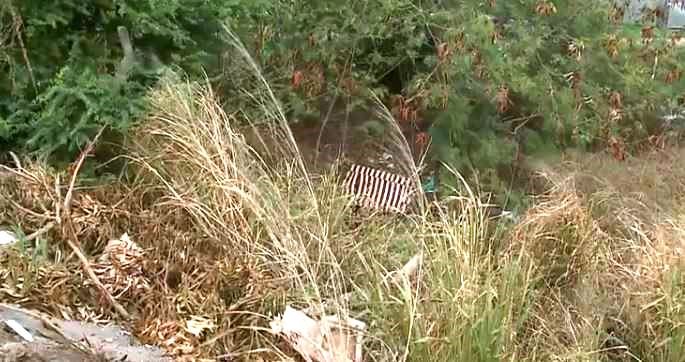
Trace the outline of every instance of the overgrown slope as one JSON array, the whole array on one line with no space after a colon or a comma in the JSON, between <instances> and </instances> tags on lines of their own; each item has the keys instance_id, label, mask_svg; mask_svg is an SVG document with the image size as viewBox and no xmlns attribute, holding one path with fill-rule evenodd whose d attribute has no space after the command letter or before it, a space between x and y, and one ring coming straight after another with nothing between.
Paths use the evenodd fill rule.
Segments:
<instances>
[{"instance_id":1,"label":"overgrown slope","mask_svg":"<svg viewBox=\"0 0 685 362\"><path fill-rule=\"evenodd\" d=\"M130 327L143 340L165 346L173 354L212 357L220 355L246 360L279 360L295 354L282 339L263 331L272 315L282 312L286 304L309 309L311 313L344 313L370 324L364 351L367 359L383 361L624 360L634 356L644 361L681 361L685 334L683 308L683 210L679 199L685 190L679 159L682 150L668 150L632 160L628 167L615 159L591 160L547 170L543 176L548 188L516 225L492 225L465 183L461 212L446 211L433 216L415 215L405 219L378 217L366 218L356 230L349 227L347 203L333 174L318 176L307 173L276 103L268 95L258 98L274 118L271 133L282 138L282 149L271 149L271 158L253 151L233 126L240 123L223 112L214 95L206 86L171 79L152 94L155 111L139 132L130 150L139 177L130 184L118 183L77 191L74 208L77 235L88 254L99 254L105 241L127 231L146 251L144 276L148 287L131 289L118 299L136 316ZM80 287L85 281L76 262L62 259L64 232L59 226L39 235L36 243L21 243L27 250L2 249L3 299L78 318L97 315L114 316L93 291ZM63 197L54 186L66 177L31 162L3 184L1 218L30 232L43 227ZM417 253L424 261L413 278L388 278L389 272L399 268ZM657 194L650 189L658 178L662 183ZM282 159L274 165L263 160ZM673 175L665 178L663 168Z\"/></svg>"}]
</instances>

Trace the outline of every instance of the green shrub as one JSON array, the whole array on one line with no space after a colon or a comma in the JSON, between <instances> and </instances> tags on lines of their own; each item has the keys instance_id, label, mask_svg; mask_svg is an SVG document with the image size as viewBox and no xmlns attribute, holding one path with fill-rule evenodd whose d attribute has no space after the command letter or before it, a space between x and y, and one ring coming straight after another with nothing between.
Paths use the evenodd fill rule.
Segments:
<instances>
[{"instance_id":1,"label":"green shrub","mask_svg":"<svg viewBox=\"0 0 685 362\"><path fill-rule=\"evenodd\" d=\"M415 110L419 122L429 126L434 141L431 156L472 178L493 178L482 181L496 189L509 184L521 154L557 152L571 146L597 151L608 146L621 158L649 136L662 132L661 114L682 104L685 85L681 80L683 48L672 47L669 32L654 30L652 41L643 43L641 27L621 25L615 2L530 0L515 2L496 1L428 2L406 0L330 2L310 1L248 1L244 0L143 2L102 0L88 3L60 0L46 11L40 1L6 1L0 8L0 16L8 28L10 41L0 51L0 76L0 139L4 150L22 148L56 154L72 154L101 125L124 131L145 108L144 94L165 66L178 66L192 77L208 77L232 109L239 109L258 122L262 110L243 95L245 90L254 90L255 80L221 35L224 23L241 37L292 121L318 119L322 100L340 95L360 108L370 92L380 96L391 106L391 96L406 101L405 116ZM125 55L118 29L122 26L129 31L135 57ZM408 121L395 109L400 122ZM645 26L657 20L645 17Z\"/></svg>"},{"instance_id":2,"label":"green shrub","mask_svg":"<svg viewBox=\"0 0 685 362\"><path fill-rule=\"evenodd\" d=\"M625 154L649 136L660 132L660 116L664 109L673 108L685 90L685 86L668 76L681 70L677 60L683 51L670 46L669 33L655 30L652 43L644 44L633 28L616 21L618 12L613 2L575 1L548 1L496 2L422 3L406 0L392 0L376 3L357 1L337 4L325 2L274 3L274 11L263 13L256 22L265 25L246 43L255 44L254 52L293 120L316 113L322 97L337 94L357 99L372 91L389 101L387 96L400 95L418 111L418 116L431 124L435 157L466 174L493 175L492 185L509 183L503 169L512 167L520 149L529 154L560 151L570 146L594 151L612 145ZM228 86L227 93L250 85L244 82L232 90ZM240 72L234 67L229 69L232 79ZM646 17L645 26L655 22Z\"/></svg>"},{"instance_id":3,"label":"green shrub","mask_svg":"<svg viewBox=\"0 0 685 362\"><path fill-rule=\"evenodd\" d=\"M9 150L39 151L54 156L70 158L102 126L109 126L114 130L125 131L145 108L145 94L165 65L180 67L193 76L201 76L205 70L216 75L222 42L217 35L225 18L240 7L235 1L155 1L151 2L102 0L94 2L62 0L51 3L47 10L41 1L10 1L0 4L0 21L7 25L7 46L0 47L0 137L3 152Z\"/></svg>"}]
</instances>

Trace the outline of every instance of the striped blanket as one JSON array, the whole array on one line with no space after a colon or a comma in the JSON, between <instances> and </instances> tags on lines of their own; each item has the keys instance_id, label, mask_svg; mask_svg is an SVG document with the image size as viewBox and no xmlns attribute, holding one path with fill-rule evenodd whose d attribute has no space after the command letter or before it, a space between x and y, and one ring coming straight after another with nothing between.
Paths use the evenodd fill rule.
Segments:
<instances>
[{"instance_id":1,"label":"striped blanket","mask_svg":"<svg viewBox=\"0 0 685 362\"><path fill-rule=\"evenodd\" d=\"M343 183L344 190L352 195L355 199L358 205L365 208L405 213L413 194L414 185L412 179L369 167L354 164L347 173Z\"/></svg>"}]
</instances>

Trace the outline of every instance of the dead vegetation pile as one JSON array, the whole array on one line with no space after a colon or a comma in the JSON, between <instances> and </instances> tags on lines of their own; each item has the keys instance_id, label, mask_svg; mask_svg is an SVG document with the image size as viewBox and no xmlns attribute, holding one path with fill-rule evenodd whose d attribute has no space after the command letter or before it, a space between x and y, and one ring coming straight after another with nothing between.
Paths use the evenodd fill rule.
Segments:
<instances>
[{"instance_id":1,"label":"dead vegetation pile","mask_svg":"<svg viewBox=\"0 0 685 362\"><path fill-rule=\"evenodd\" d=\"M200 347L201 335L234 322L250 326L252 316L239 314L229 317L229 313L250 299L250 285L265 285L252 275L248 265L228 257L228 253L216 254L219 248L212 245L205 236L189 227L188 220L156 201L155 191L140 184L135 187L117 184L75 188L72 221L82 250L89 258L92 269L108 290L133 318L129 327L141 341L166 347L175 355L200 355L219 350L231 350L232 337L245 338L239 331L204 347ZM0 252L0 300L44 312L57 318L98 322L119 318L108 302L85 274L82 267L65 242L70 236L60 225L59 212L65 191L59 180L65 179L64 174L50 170L39 163L32 163L13 169L17 173L3 182L0 201L3 224L19 226L20 230L37 232L21 236L17 248L3 248ZM251 299L263 303L267 300L261 296Z\"/></svg>"},{"instance_id":2,"label":"dead vegetation pile","mask_svg":"<svg viewBox=\"0 0 685 362\"><path fill-rule=\"evenodd\" d=\"M165 347L173 356L192 358L240 358L252 361L266 355L272 360L290 349L288 344L263 331L274 316L284 311L287 302L306 307L321 306L325 298L332 308L312 310L313 315L334 312L345 302L336 300L347 285L337 262L353 247L353 237L344 231L346 201L332 176L315 180L307 171L282 115L274 115L275 124L269 131L281 138L279 148L270 148L271 158L285 160L274 167L245 142L243 135L234 130L239 121L224 113L209 87L170 80L151 93L153 111L141 127L135 131L128 152L133 181L88 186L88 179L76 176L81 159L68 171L52 170L39 161L16 160L14 167L4 167L11 176L4 179L0 201L0 213L5 224L36 233L20 237L19 247L0 250L0 272L4 277L0 300L36 308L56 317L90 321L121 320L140 341ZM76 253L88 256L87 267L80 265ZM71 198L68 216L64 211L65 198ZM93 279L103 283L103 290L93 287ZM68 240L76 244L80 252L72 252ZM73 188L66 183L73 177L77 182ZM95 278L83 272L91 269Z\"/></svg>"}]
</instances>

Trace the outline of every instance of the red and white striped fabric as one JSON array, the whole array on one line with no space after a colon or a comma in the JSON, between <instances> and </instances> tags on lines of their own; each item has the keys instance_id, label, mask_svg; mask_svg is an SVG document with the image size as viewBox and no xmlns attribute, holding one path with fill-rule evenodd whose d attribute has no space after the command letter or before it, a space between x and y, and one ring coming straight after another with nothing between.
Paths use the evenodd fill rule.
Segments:
<instances>
[{"instance_id":1,"label":"red and white striped fabric","mask_svg":"<svg viewBox=\"0 0 685 362\"><path fill-rule=\"evenodd\" d=\"M347 173L343 183L344 189L354 197L362 208L379 209L386 211L405 212L410 200L412 185L412 179L383 171L355 164L351 168Z\"/></svg>"}]
</instances>

